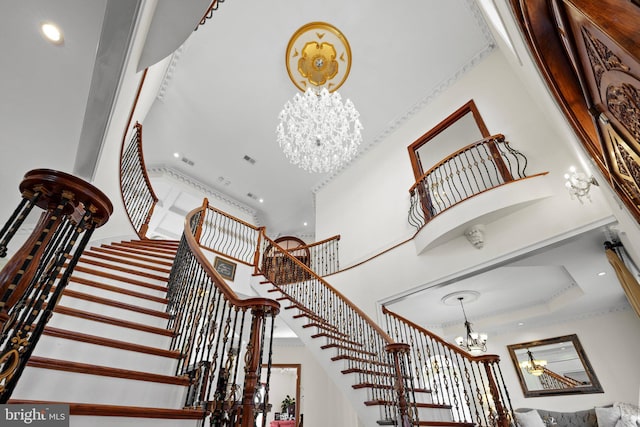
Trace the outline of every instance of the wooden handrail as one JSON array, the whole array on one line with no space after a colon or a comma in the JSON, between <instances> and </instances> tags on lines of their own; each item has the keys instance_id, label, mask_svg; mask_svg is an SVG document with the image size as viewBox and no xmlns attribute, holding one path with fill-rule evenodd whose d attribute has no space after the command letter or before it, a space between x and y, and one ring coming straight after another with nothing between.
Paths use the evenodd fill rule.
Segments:
<instances>
[{"instance_id":1,"label":"wooden handrail","mask_svg":"<svg viewBox=\"0 0 640 427\"><path fill-rule=\"evenodd\" d=\"M253 225L234 216L216 208L209 205L208 204L208 209L226 217L243 225L253 229L259 232L262 227L261 227Z\"/></svg>"},{"instance_id":2,"label":"wooden handrail","mask_svg":"<svg viewBox=\"0 0 640 427\"><path fill-rule=\"evenodd\" d=\"M204 255L200 249L200 245L196 240L191 230L190 224L194 216L200 212L204 214L202 207L198 207L187 214L184 223L184 237L191 251L201 266L205 271L214 281L216 286L232 304L241 308L254 308L262 306L270 307L274 314L279 313L280 305L277 301L266 298L255 298L255 297L243 299L237 296L237 294L228 286L226 282L214 268Z\"/></svg>"},{"instance_id":3,"label":"wooden handrail","mask_svg":"<svg viewBox=\"0 0 640 427\"><path fill-rule=\"evenodd\" d=\"M304 245L301 245L293 248L285 249L289 252L292 252L297 250L306 249L321 245L327 243L328 243L334 240L339 241L341 237L340 235L337 235L330 237L320 241Z\"/></svg>"},{"instance_id":4,"label":"wooden handrail","mask_svg":"<svg viewBox=\"0 0 640 427\"><path fill-rule=\"evenodd\" d=\"M424 334L458 354L468 360L482 363L491 362L500 362L500 357L494 354L472 355L463 349L448 342L424 328L405 318L389 310L384 306L382 306L382 311L383 313L394 317L398 319Z\"/></svg>"},{"instance_id":5,"label":"wooden handrail","mask_svg":"<svg viewBox=\"0 0 640 427\"><path fill-rule=\"evenodd\" d=\"M330 291L340 298L345 304L365 320L383 339L388 344L395 344L395 341L366 314L360 308L355 305L346 297L313 271L307 266L295 257L291 256L289 259L305 272L307 274L308 274L314 279L318 281ZM271 245L277 248L284 253L289 252L280 246L274 241L264 234L263 237Z\"/></svg>"},{"instance_id":6,"label":"wooden handrail","mask_svg":"<svg viewBox=\"0 0 640 427\"><path fill-rule=\"evenodd\" d=\"M409 191L412 195L418 185L435 170L452 159L456 157L460 154L470 149L488 142L496 141L503 142L505 138L503 134L495 134L467 145L451 154L436 164L427 171L420 176L412 186Z\"/></svg>"}]
</instances>

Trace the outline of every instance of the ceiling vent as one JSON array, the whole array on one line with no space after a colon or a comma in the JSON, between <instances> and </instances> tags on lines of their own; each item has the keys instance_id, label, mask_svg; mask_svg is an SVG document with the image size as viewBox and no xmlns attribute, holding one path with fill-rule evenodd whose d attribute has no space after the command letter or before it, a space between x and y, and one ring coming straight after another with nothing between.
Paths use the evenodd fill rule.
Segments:
<instances>
[{"instance_id":1,"label":"ceiling vent","mask_svg":"<svg viewBox=\"0 0 640 427\"><path fill-rule=\"evenodd\" d=\"M185 157L182 157L181 161L187 164L187 165L192 166L194 165L194 162L191 160Z\"/></svg>"},{"instance_id":2,"label":"ceiling vent","mask_svg":"<svg viewBox=\"0 0 640 427\"><path fill-rule=\"evenodd\" d=\"M258 197L252 193L247 193L247 196L252 199L257 200L258 200Z\"/></svg>"},{"instance_id":3,"label":"ceiling vent","mask_svg":"<svg viewBox=\"0 0 640 427\"><path fill-rule=\"evenodd\" d=\"M247 155L244 155L243 159L249 163L253 165L256 163L256 160L251 157Z\"/></svg>"}]
</instances>

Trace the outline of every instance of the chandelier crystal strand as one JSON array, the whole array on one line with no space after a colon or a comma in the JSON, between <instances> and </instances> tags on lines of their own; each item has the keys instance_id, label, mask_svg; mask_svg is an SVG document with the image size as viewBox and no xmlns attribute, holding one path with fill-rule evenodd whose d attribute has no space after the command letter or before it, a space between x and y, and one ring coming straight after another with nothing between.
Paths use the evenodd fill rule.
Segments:
<instances>
[{"instance_id":1,"label":"chandelier crystal strand","mask_svg":"<svg viewBox=\"0 0 640 427\"><path fill-rule=\"evenodd\" d=\"M303 95L297 94L289 101L285 105L279 116L279 124L276 130L278 143L290 162L308 171L318 173L331 172L350 161L355 155L362 140L361 130L362 126L359 120L359 113L352 102L348 99L343 103L340 94L336 92L330 93L325 87L319 92L312 88L308 88Z\"/></svg>"}]
</instances>

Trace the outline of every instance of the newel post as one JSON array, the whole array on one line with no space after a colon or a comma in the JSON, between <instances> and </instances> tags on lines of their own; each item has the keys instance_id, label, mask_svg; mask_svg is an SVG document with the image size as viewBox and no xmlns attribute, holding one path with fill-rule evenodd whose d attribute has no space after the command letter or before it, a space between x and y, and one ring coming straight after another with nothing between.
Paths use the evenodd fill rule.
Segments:
<instances>
[{"instance_id":1,"label":"newel post","mask_svg":"<svg viewBox=\"0 0 640 427\"><path fill-rule=\"evenodd\" d=\"M402 368L403 362L401 358L405 359L409 353L411 345L403 343L392 343L385 346L386 351L392 355L393 360L393 364L395 371L394 388L396 392L398 401L398 410L400 418L398 425L401 427L410 427L412 426L410 410L407 395L408 390L406 389L404 380L405 376L404 372Z\"/></svg>"},{"instance_id":2,"label":"newel post","mask_svg":"<svg viewBox=\"0 0 640 427\"><path fill-rule=\"evenodd\" d=\"M264 336L263 331L265 317L270 311L270 307L260 305L256 305L251 308L252 321L249 341L247 344L245 356L245 372L243 392L240 427L254 427L257 408L254 398L260 378L261 362L261 357L264 344L263 340Z\"/></svg>"},{"instance_id":3,"label":"newel post","mask_svg":"<svg viewBox=\"0 0 640 427\"><path fill-rule=\"evenodd\" d=\"M254 265L254 274L259 274L260 272L259 264L261 251L260 250L262 239L262 237L265 231L265 227L263 226L258 228L258 237L256 243L256 248L255 250L253 263Z\"/></svg>"},{"instance_id":4,"label":"newel post","mask_svg":"<svg viewBox=\"0 0 640 427\"><path fill-rule=\"evenodd\" d=\"M197 243L200 244L200 240L202 232L202 229L205 217L207 212L208 206L208 198L204 198L203 200L200 217L199 217L198 221L194 235L194 237Z\"/></svg>"},{"instance_id":5,"label":"newel post","mask_svg":"<svg viewBox=\"0 0 640 427\"><path fill-rule=\"evenodd\" d=\"M0 404L8 400L66 285L80 256L89 240L93 230L107 221L113 209L110 201L101 191L80 179L62 172L45 169L36 169L27 173L19 186L23 200L0 233L0 256L6 256L6 246L24 220L29 211L35 206L42 208L43 212L31 235L0 272Z\"/></svg>"},{"instance_id":6,"label":"newel post","mask_svg":"<svg viewBox=\"0 0 640 427\"><path fill-rule=\"evenodd\" d=\"M489 360L482 361L488 381L490 391L498 418L497 421L497 426L502 427L509 427L511 423L504 405L502 401L497 383L490 365L494 363L499 363L499 357L496 357Z\"/></svg>"}]
</instances>

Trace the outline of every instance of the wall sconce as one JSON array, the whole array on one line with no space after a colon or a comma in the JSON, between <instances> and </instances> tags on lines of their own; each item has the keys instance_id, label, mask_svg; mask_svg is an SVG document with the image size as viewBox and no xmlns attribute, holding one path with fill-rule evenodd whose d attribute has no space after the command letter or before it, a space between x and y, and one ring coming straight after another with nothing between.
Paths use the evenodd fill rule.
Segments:
<instances>
[{"instance_id":1,"label":"wall sconce","mask_svg":"<svg viewBox=\"0 0 640 427\"><path fill-rule=\"evenodd\" d=\"M583 197L591 201L589 193L591 185L599 186L596 180L593 176L588 177L583 173L577 172L575 167L571 166L568 173L564 174L566 188L569 190L572 200L575 196L583 205Z\"/></svg>"}]
</instances>

